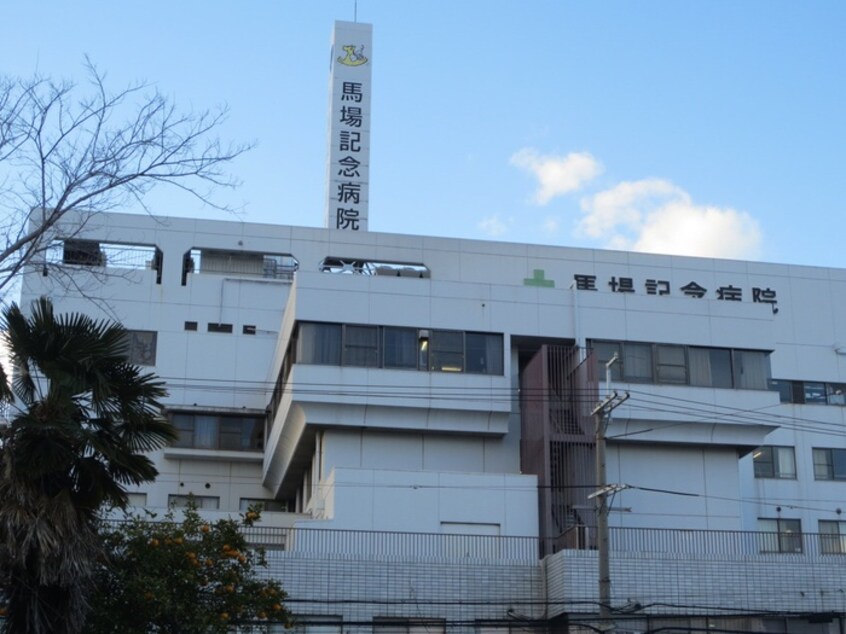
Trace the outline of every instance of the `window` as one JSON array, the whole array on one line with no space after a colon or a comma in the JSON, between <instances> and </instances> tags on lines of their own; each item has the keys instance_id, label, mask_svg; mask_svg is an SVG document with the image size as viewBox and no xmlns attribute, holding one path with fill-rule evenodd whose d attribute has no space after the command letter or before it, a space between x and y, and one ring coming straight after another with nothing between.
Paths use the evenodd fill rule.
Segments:
<instances>
[{"instance_id":1,"label":"window","mask_svg":"<svg viewBox=\"0 0 846 634\"><path fill-rule=\"evenodd\" d=\"M826 384L827 396L827 402L831 405L846 405L846 384L836 383L831 384Z\"/></svg>"},{"instance_id":2,"label":"window","mask_svg":"<svg viewBox=\"0 0 846 634\"><path fill-rule=\"evenodd\" d=\"M136 365L151 366L155 365L156 361L157 335L157 331L135 330L127 330L125 339L126 351L126 355L129 362Z\"/></svg>"},{"instance_id":3,"label":"window","mask_svg":"<svg viewBox=\"0 0 846 634\"><path fill-rule=\"evenodd\" d=\"M614 381L620 381L622 377L622 361L621 344L617 342L609 342L597 341L592 343L594 354L597 360L597 366L599 373L599 377L602 381L605 377L607 363L612 359L615 354L618 356L618 361L611 366L611 379Z\"/></svg>"},{"instance_id":4,"label":"window","mask_svg":"<svg viewBox=\"0 0 846 634\"><path fill-rule=\"evenodd\" d=\"M147 503L147 494L140 492L127 492L127 503L129 507L141 508L146 507Z\"/></svg>"},{"instance_id":5,"label":"window","mask_svg":"<svg viewBox=\"0 0 846 634\"><path fill-rule=\"evenodd\" d=\"M754 472L755 478L767 478L796 479L796 474L794 447L762 446L753 452L753 456Z\"/></svg>"},{"instance_id":6,"label":"window","mask_svg":"<svg viewBox=\"0 0 846 634\"><path fill-rule=\"evenodd\" d=\"M655 345L656 357L656 374L657 382L662 383L668 383L687 384L687 369L685 355L685 349L683 346Z\"/></svg>"},{"instance_id":7,"label":"window","mask_svg":"<svg viewBox=\"0 0 846 634\"><path fill-rule=\"evenodd\" d=\"M293 620L294 624L292 630L287 627L278 631L287 633L292 632L295 634L341 634L343 621L341 616L296 615Z\"/></svg>"},{"instance_id":8,"label":"window","mask_svg":"<svg viewBox=\"0 0 846 634\"><path fill-rule=\"evenodd\" d=\"M696 386L723 388L732 388L733 384L732 361L731 350L727 349L690 347L688 351L688 357L690 372L690 384Z\"/></svg>"},{"instance_id":9,"label":"window","mask_svg":"<svg viewBox=\"0 0 846 634\"><path fill-rule=\"evenodd\" d=\"M591 341L600 380L605 377L605 364L617 353L621 359L611 367L611 380L632 382L687 385L704 387L750 389L782 389L781 385L770 380L769 352L762 351L699 347L666 344L606 341Z\"/></svg>"},{"instance_id":10,"label":"window","mask_svg":"<svg viewBox=\"0 0 846 634\"><path fill-rule=\"evenodd\" d=\"M300 324L297 340L298 349L296 357L298 362L306 364L341 365L341 350L342 328L340 324L332 324L305 322Z\"/></svg>"},{"instance_id":11,"label":"window","mask_svg":"<svg viewBox=\"0 0 846 634\"><path fill-rule=\"evenodd\" d=\"M379 356L378 339L378 330L376 326L365 326L345 325L343 336L344 347L343 354L343 365L363 367L378 367Z\"/></svg>"},{"instance_id":12,"label":"window","mask_svg":"<svg viewBox=\"0 0 846 634\"><path fill-rule=\"evenodd\" d=\"M758 525L760 533L760 549L762 553L802 553L802 544L801 523L799 519L767 518L759 518Z\"/></svg>"},{"instance_id":13,"label":"window","mask_svg":"<svg viewBox=\"0 0 846 634\"><path fill-rule=\"evenodd\" d=\"M793 381L791 387L791 402L799 404L805 404L805 396L804 383L801 381Z\"/></svg>"},{"instance_id":14,"label":"window","mask_svg":"<svg viewBox=\"0 0 846 634\"><path fill-rule=\"evenodd\" d=\"M820 448L813 448L814 475L816 480L846 480L846 449Z\"/></svg>"},{"instance_id":15,"label":"window","mask_svg":"<svg viewBox=\"0 0 846 634\"><path fill-rule=\"evenodd\" d=\"M519 622L510 623L499 620L477 620L475 623L475 634L527 634L536 630L533 628L525 627Z\"/></svg>"},{"instance_id":16,"label":"window","mask_svg":"<svg viewBox=\"0 0 846 634\"><path fill-rule=\"evenodd\" d=\"M173 443L173 447L237 451L261 451L264 445L264 417L259 417L210 413L178 413L170 413L171 422L179 433L178 439Z\"/></svg>"},{"instance_id":17,"label":"window","mask_svg":"<svg viewBox=\"0 0 846 634\"><path fill-rule=\"evenodd\" d=\"M197 331L198 329L198 322L196 321L185 321L184 324L184 329L187 331Z\"/></svg>"},{"instance_id":18,"label":"window","mask_svg":"<svg viewBox=\"0 0 846 634\"><path fill-rule=\"evenodd\" d=\"M385 326L299 322L294 338L295 363L400 369L417 369L423 371L461 372L502 376L504 372L504 344L502 334Z\"/></svg>"},{"instance_id":19,"label":"window","mask_svg":"<svg viewBox=\"0 0 846 634\"><path fill-rule=\"evenodd\" d=\"M383 368L400 368L417 369L418 344L418 329L410 328L383 327Z\"/></svg>"},{"instance_id":20,"label":"window","mask_svg":"<svg viewBox=\"0 0 846 634\"><path fill-rule=\"evenodd\" d=\"M472 373L502 375L504 371L503 364L503 341L501 336L487 333L469 333L465 335L466 356L465 361L465 372Z\"/></svg>"},{"instance_id":21,"label":"window","mask_svg":"<svg viewBox=\"0 0 846 634\"><path fill-rule=\"evenodd\" d=\"M220 498L215 496L176 495L172 494L168 496L168 506L175 508L187 508L192 502L198 509L213 510L219 509Z\"/></svg>"},{"instance_id":22,"label":"window","mask_svg":"<svg viewBox=\"0 0 846 634\"><path fill-rule=\"evenodd\" d=\"M825 383L819 382L807 382L803 382L803 402L807 404L827 404L827 400L826 387Z\"/></svg>"},{"instance_id":23,"label":"window","mask_svg":"<svg viewBox=\"0 0 846 634\"><path fill-rule=\"evenodd\" d=\"M444 634L445 630L445 622L440 619L407 619L385 618L377 617L373 619L373 634Z\"/></svg>"},{"instance_id":24,"label":"window","mask_svg":"<svg viewBox=\"0 0 846 634\"><path fill-rule=\"evenodd\" d=\"M758 389L763 390L768 389L768 382L770 375L769 353L760 351L740 350L733 350L734 362L734 371L735 387L742 389Z\"/></svg>"},{"instance_id":25,"label":"window","mask_svg":"<svg viewBox=\"0 0 846 634\"><path fill-rule=\"evenodd\" d=\"M819 520L820 547L822 554L846 554L846 521L839 521Z\"/></svg>"},{"instance_id":26,"label":"window","mask_svg":"<svg viewBox=\"0 0 846 634\"><path fill-rule=\"evenodd\" d=\"M840 383L827 383L816 381L795 381L779 379L769 381L769 390L780 392L780 402L784 403L807 404L825 404L842 406L846 405L846 384Z\"/></svg>"},{"instance_id":27,"label":"window","mask_svg":"<svg viewBox=\"0 0 846 634\"><path fill-rule=\"evenodd\" d=\"M226 323L215 323L209 322L207 325L208 332L220 333L231 334L233 331L233 325Z\"/></svg>"},{"instance_id":28,"label":"window","mask_svg":"<svg viewBox=\"0 0 846 634\"><path fill-rule=\"evenodd\" d=\"M779 399L781 403L793 403L793 382L786 380L777 380L771 379L768 383L769 390L774 391L779 393Z\"/></svg>"},{"instance_id":29,"label":"window","mask_svg":"<svg viewBox=\"0 0 846 634\"><path fill-rule=\"evenodd\" d=\"M463 372L464 368L464 333L460 331L453 331L433 330L430 335L429 342L429 369L435 371Z\"/></svg>"},{"instance_id":30,"label":"window","mask_svg":"<svg viewBox=\"0 0 846 634\"><path fill-rule=\"evenodd\" d=\"M623 347L623 351L622 363L624 376L627 381L642 382L649 382L653 379L652 344L625 343ZM599 377L604 377L605 375L603 367Z\"/></svg>"},{"instance_id":31,"label":"window","mask_svg":"<svg viewBox=\"0 0 846 634\"><path fill-rule=\"evenodd\" d=\"M287 511L287 506L286 502L272 499L244 498L240 498L239 505L239 511L247 511L252 506L257 506L261 507L261 510L267 512L283 512Z\"/></svg>"}]
</instances>

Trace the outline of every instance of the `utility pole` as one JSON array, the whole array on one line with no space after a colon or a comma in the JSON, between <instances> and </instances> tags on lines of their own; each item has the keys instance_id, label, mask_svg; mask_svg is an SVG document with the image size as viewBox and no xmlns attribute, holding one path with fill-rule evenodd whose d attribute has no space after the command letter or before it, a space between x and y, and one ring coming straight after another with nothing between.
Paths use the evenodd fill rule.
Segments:
<instances>
[{"instance_id":1,"label":"utility pole","mask_svg":"<svg viewBox=\"0 0 846 634\"><path fill-rule=\"evenodd\" d=\"M619 395L616 391L612 393L610 388L611 378L611 367L619 358L616 353L606 364L606 396L592 411L595 421L595 451L596 491L587 497L595 499L597 526L598 578L600 628L607 632L612 632L615 626L611 618L611 588L609 550L609 527L608 523L609 505L608 496L626 487L619 485L608 485L606 465L606 430L612 411L629 398L629 394Z\"/></svg>"}]
</instances>

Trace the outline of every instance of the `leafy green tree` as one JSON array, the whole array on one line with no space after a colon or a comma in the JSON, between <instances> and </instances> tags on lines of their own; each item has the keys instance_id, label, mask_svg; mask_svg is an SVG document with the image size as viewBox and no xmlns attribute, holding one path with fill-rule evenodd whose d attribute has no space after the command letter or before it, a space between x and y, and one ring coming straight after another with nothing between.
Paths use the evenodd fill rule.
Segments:
<instances>
[{"instance_id":1,"label":"leafy green tree","mask_svg":"<svg viewBox=\"0 0 846 634\"><path fill-rule=\"evenodd\" d=\"M158 473L145 453L164 446L176 436L171 425L161 417L159 399L166 394L163 384L153 374L144 374L126 359L126 330L120 325L78 314L55 315L50 300L42 298L34 303L29 317L13 304L2 313L5 339L15 371L11 384L5 373L0 374L0 397L14 404L9 426L0 429L0 589L6 603L7 631L16 634L72 634L82 631L95 564L101 553L97 514L103 505L123 507L127 504L126 486L151 481Z\"/></svg>"},{"instance_id":2,"label":"leafy green tree","mask_svg":"<svg viewBox=\"0 0 846 634\"><path fill-rule=\"evenodd\" d=\"M285 593L276 581L258 578L258 569L266 566L264 550L249 548L242 530L242 526L250 526L259 519L259 513L253 509L241 516L241 521L230 519L207 523L192 506L184 510L184 519L176 523L172 510L161 523L137 516L116 524L106 524L103 529L108 550L108 559L98 572L98 589L86 629L89 634L214 634L232 631L235 625L290 624L290 615L284 605Z\"/></svg>"}]
</instances>

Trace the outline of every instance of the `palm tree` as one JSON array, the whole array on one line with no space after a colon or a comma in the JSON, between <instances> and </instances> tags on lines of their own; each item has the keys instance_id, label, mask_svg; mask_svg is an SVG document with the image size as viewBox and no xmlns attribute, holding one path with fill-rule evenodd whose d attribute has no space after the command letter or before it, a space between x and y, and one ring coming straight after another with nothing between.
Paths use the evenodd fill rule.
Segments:
<instances>
[{"instance_id":1,"label":"palm tree","mask_svg":"<svg viewBox=\"0 0 846 634\"><path fill-rule=\"evenodd\" d=\"M126 486L153 480L158 472L145 453L160 448L176 437L172 427L161 415L159 399L166 395L163 383L151 374L143 374L126 359L126 330L118 324L96 320L81 314L55 315L50 300L43 298L35 302L28 317L14 304L2 313L6 342L15 371L12 383L0 369L0 397L15 404L9 425L0 430L0 584L8 607L7 631L16 634L76 633L82 631L93 570L100 553L97 525L100 509L106 506L126 507Z\"/></svg>"}]
</instances>

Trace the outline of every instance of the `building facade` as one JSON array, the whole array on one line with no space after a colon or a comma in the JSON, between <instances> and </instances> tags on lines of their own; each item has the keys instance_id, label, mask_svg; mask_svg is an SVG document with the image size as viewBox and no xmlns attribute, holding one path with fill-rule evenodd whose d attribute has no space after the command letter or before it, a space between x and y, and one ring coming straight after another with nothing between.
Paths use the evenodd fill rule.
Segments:
<instances>
[{"instance_id":1,"label":"building facade","mask_svg":"<svg viewBox=\"0 0 846 634\"><path fill-rule=\"evenodd\" d=\"M271 557L271 570L285 581L302 614L327 619L319 627L403 629L545 627L589 620L596 608L595 407L609 392L628 396L607 421L607 482L611 484L612 598L616 615L635 631L656 631L655 619L674 619L660 631L684 631L745 618L742 631L836 632L846 608L846 517L846 323L846 270L315 228L113 214L67 219L45 258L24 277L22 305L47 294L61 311L79 311L120 320L130 331L128 354L168 382L167 414L181 433L178 442L154 455L161 476L133 493L134 504L155 508L184 504L190 494L208 515L236 513L252 503L264 503L266 524L290 532L286 547ZM369 596L358 599L354 609L341 602L366 588ZM337 603L319 605L307 597L332 595Z\"/></svg>"}]
</instances>

